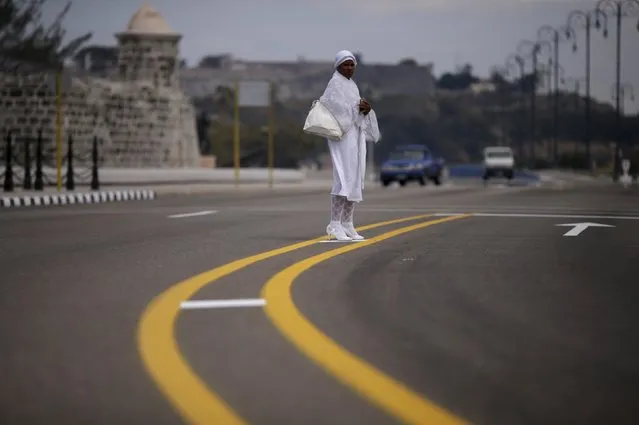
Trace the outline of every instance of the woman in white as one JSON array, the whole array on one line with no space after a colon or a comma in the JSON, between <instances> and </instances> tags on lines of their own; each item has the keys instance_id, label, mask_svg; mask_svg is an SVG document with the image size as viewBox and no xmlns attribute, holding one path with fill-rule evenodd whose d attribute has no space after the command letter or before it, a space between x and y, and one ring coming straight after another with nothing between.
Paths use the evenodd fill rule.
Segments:
<instances>
[{"instance_id":1,"label":"woman in white","mask_svg":"<svg viewBox=\"0 0 639 425\"><path fill-rule=\"evenodd\" d=\"M333 75L319 101L333 114L343 132L343 137L338 140L327 139L333 167L333 184L331 192L331 218L327 230L329 237L334 237L338 240L360 240L365 239L356 232L353 221L355 203L361 202L365 176L366 160L366 141L378 142L380 135L376 115L367 101L361 98L358 87L352 79L357 62L353 53L343 49L336 56Z\"/></svg>"}]
</instances>

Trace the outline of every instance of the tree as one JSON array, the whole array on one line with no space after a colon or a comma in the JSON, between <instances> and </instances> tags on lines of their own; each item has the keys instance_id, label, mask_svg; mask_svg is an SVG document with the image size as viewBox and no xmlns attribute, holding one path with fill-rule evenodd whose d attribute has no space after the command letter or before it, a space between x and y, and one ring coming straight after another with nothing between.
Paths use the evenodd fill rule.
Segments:
<instances>
[{"instance_id":1,"label":"tree","mask_svg":"<svg viewBox=\"0 0 639 425\"><path fill-rule=\"evenodd\" d=\"M417 67L418 65L417 61L413 58L405 58L399 61L399 66L406 66Z\"/></svg>"},{"instance_id":2,"label":"tree","mask_svg":"<svg viewBox=\"0 0 639 425\"><path fill-rule=\"evenodd\" d=\"M515 81L514 85L521 88L525 92L530 94L533 90L533 83L538 87L540 83L541 79L541 74L538 72L536 73L528 73L523 76Z\"/></svg>"},{"instance_id":3,"label":"tree","mask_svg":"<svg viewBox=\"0 0 639 425\"><path fill-rule=\"evenodd\" d=\"M458 75L463 76L471 77L473 74L473 67L471 64L467 63L465 64L457 67L456 72Z\"/></svg>"},{"instance_id":4,"label":"tree","mask_svg":"<svg viewBox=\"0 0 639 425\"><path fill-rule=\"evenodd\" d=\"M502 73L497 69L493 68L490 73L490 75L489 80L498 87L505 87L509 85L508 81L506 79Z\"/></svg>"},{"instance_id":5,"label":"tree","mask_svg":"<svg viewBox=\"0 0 639 425\"><path fill-rule=\"evenodd\" d=\"M47 0L0 0L0 67L4 68L13 64L21 65L27 63L43 66L62 66L65 60L72 58L78 49L92 37L92 33L87 33L64 44L66 32L62 27L62 22L71 7L71 1L69 1L50 26L46 27L41 21L41 9Z\"/></svg>"},{"instance_id":6,"label":"tree","mask_svg":"<svg viewBox=\"0 0 639 425\"><path fill-rule=\"evenodd\" d=\"M458 67L455 73L445 72L437 82L437 88L448 90L466 90L473 84L478 82L480 79L472 74L473 70L472 65L466 63L465 65Z\"/></svg>"},{"instance_id":7,"label":"tree","mask_svg":"<svg viewBox=\"0 0 639 425\"><path fill-rule=\"evenodd\" d=\"M206 155L210 154L212 149L211 142L209 136L209 129L211 125L211 121L206 111L202 111L197 114L196 119L196 127L197 135L199 143L200 151L202 154Z\"/></svg>"}]
</instances>

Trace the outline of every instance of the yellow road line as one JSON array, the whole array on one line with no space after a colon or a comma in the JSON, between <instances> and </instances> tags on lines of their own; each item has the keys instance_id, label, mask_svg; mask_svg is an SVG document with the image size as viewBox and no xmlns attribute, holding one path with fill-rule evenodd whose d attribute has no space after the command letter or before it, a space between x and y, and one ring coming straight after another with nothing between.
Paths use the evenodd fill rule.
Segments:
<instances>
[{"instance_id":1,"label":"yellow road line","mask_svg":"<svg viewBox=\"0 0 639 425\"><path fill-rule=\"evenodd\" d=\"M257 262L313 245L327 237L322 237L294 244L234 261L190 278L178 283L159 295L148 305L140 319L137 336L138 350L147 371L163 394L187 423L198 424L208 424L241 425L246 424L234 411L197 376L181 353L174 335L175 324L180 310L180 303L189 299L200 290L209 284L230 274L245 268ZM360 231L427 218L430 214L386 221L360 227Z\"/></svg>"},{"instance_id":2,"label":"yellow road line","mask_svg":"<svg viewBox=\"0 0 639 425\"><path fill-rule=\"evenodd\" d=\"M320 254L301 261L274 275L263 288L262 297L266 299L265 312L278 329L300 350L337 379L397 419L408 424L418 424L459 425L465 422L427 400L398 381L380 371L340 346L306 319L296 307L292 299L291 288L296 278L314 266L331 258L416 230L470 216L462 215L424 222L394 230L364 241Z\"/></svg>"}]
</instances>

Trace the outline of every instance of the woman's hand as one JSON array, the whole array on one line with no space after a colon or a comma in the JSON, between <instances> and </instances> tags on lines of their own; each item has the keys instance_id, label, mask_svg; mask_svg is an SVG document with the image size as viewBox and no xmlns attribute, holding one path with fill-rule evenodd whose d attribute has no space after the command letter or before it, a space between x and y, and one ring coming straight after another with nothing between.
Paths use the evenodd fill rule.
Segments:
<instances>
[{"instance_id":1,"label":"woman's hand","mask_svg":"<svg viewBox=\"0 0 639 425\"><path fill-rule=\"evenodd\" d=\"M360 101L359 108L360 112L366 115L370 112L372 108L371 106L366 100L362 99Z\"/></svg>"}]
</instances>

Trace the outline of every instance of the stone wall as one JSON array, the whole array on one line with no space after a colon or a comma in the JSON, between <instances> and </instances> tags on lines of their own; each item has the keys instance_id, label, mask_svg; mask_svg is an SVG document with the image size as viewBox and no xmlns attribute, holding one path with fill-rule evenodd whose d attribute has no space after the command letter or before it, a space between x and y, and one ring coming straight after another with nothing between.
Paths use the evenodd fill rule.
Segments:
<instances>
[{"instance_id":1,"label":"stone wall","mask_svg":"<svg viewBox=\"0 0 639 425\"><path fill-rule=\"evenodd\" d=\"M195 125L195 112L188 98L177 88L157 86L148 81L119 81L86 77L68 77L62 96L64 122L63 133L64 141L72 134L77 153L89 152L93 136L97 135L102 141L102 155L105 166L130 167L196 167L199 162L199 149ZM44 72L21 75L0 72L0 129L3 133L9 130L20 136L36 136L40 128L48 144L44 150L52 150L55 142L56 114L55 73Z\"/></svg>"}]
</instances>

